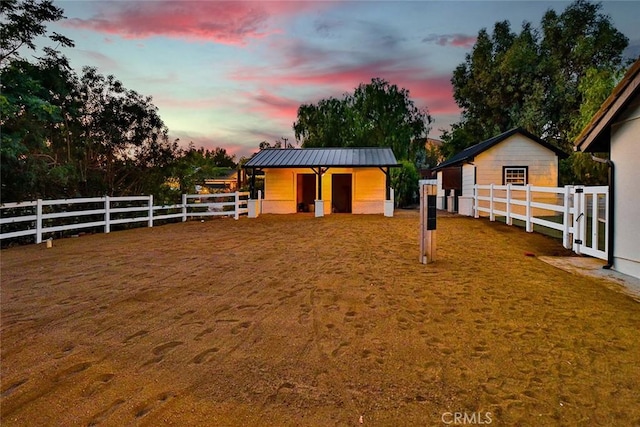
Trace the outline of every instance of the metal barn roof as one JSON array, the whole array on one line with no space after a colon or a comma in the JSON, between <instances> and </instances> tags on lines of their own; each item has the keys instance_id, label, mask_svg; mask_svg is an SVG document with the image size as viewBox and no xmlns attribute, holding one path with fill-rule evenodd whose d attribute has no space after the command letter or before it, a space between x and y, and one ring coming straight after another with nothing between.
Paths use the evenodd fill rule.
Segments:
<instances>
[{"instance_id":1,"label":"metal barn roof","mask_svg":"<svg viewBox=\"0 0 640 427\"><path fill-rule=\"evenodd\" d=\"M264 149L259 152L245 164L243 168L285 168L308 167L392 167L399 166L391 148L303 148L301 149Z\"/></svg>"}]
</instances>

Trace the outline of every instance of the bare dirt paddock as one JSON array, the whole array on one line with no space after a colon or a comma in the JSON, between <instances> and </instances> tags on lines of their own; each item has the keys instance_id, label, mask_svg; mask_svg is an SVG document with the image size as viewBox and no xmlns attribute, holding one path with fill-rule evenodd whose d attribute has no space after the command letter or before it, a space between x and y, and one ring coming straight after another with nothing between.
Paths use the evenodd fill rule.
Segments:
<instances>
[{"instance_id":1,"label":"bare dirt paddock","mask_svg":"<svg viewBox=\"0 0 640 427\"><path fill-rule=\"evenodd\" d=\"M361 424L383 426L451 425L455 412L495 425L640 425L640 304L597 279L574 276L527 255L565 254L558 241L487 221L456 217L440 218L438 225L439 262L431 267L418 264L418 215L414 212L400 212L396 217L335 215L320 219L309 216L264 216L256 220L221 219L56 240L52 249L34 245L1 251L1 420L3 426L173 425L320 426Z\"/></svg>"}]
</instances>

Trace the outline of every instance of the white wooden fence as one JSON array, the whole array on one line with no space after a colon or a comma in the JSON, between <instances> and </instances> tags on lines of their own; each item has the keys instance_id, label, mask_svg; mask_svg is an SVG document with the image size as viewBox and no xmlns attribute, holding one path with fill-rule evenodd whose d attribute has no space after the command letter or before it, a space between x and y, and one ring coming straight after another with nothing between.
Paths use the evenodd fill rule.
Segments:
<instances>
[{"instance_id":1,"label":"white wooden fence","mask_svg":"<svg viewBox=\"0 0 640 427\"><path fill-rule=\"evenodd\" d=\"M608 186L587 187L581 186L549 187L506 185L475 185L474 187L473 204L473 215L477 218L483 214L493 221L502 216L507 225L513 225L513 219L522 221L527 232L533 232L535 225L562 232L563 247L574 250L577 254L583 254L607 260L608 249L608 226L609 222L608 201Z\"/></svg>"},{"instance_id":2,"label":"white wooden fence","mask_svg":"<svg viewBox=\"0 0 640 427\"><path fill-rule=\"evenodd\" d=\"M56 232L100 227L104 227L104 232L109 233L113 225L144 222L151 228L157 221L180 218L184 221L191 217L222 216L233 216L236 220L241 215L248 214L248 192L237 192L233 193L205 194L182 194L182 204L154 206L153 195L145 196L79 198L55 200L40 200L0 205L0 225L4 230L10 224L15 224L11 231L0 231L0 240L33 235L36 243L42 243L44 235ZM6 211L11 213L10 217L5 216Z\"/></svg>"}]
</instances>

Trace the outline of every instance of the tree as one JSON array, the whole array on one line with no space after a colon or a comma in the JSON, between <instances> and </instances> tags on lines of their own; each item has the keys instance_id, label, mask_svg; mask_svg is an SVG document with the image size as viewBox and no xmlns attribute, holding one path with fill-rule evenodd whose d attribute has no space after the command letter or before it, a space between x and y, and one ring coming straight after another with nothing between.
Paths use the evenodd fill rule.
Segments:
<instances>
[{"instance_id":1,"label":"tree","mask_svg":"<svg viewBox=\"0 0 640 427\"><path fill-rule=\"evenodd\" d=\"M491 35L484 29L479 32L477 41L472 50L455 70L452 77L455 101L463 109L462 120L443 136L444 143L443 152L450 156L471 145L519 125L570 153L571 152L575 125L581 106L587 97L584 88L589 70L619 70L625 66L622 54L629 40L613 26L609 17L600 12L602 6L583 0L577 0L566 8L559 16L553 9L546 12L537 31L528 23L524 23L519 34L511 33L508 22L497 22ZM574 178L564 175L564 181Z\"/></svg>"},{"instance_id":2,"label":"tree","mask_svg":"<svg viewBox=\"0 0 640 427\"><path fill-rule=\"evenodd\" d=\"M427 111L417 108L410 98L409 91L379 78L373 78L369 84L360 84L352 94L345 94L342 99L332 98L320 100L317 104L302 104L298 110L298 117L293 126L296 139L301 142L303 147L391 147L398 159L406 159L423 162L425 158L424 145L417 142L418 138L424 138L428 132L431 119Z\"/></svg>"},{"instance_id":3,"label":"tree","mask_svg":"<svg viewBox=\"0 0 640 427\"><path fill-rule=\"evenodd\" d=\"M419 176L417 169L430 166L424 142L432 120L426 109L422 110L416 107L410 96L409 91L379 78L373 78L369 84L362 83L355 89L353 94L345 94L342 99L330 98L321 100L316 104L302 104L298 110L298 118L293 127L296 139L302 142L302 147L390 147L398 160L403 161L403 167L398 171L394 171L392 183L396 191L396 199L401 207L410 204L415 200Z\"/></svg>"},{"instance_id":4,"label":"tree","mask_svg":"<svg viewBox=\"0 0 640 427\"><path fill-rule=\"evenodd\" d=\"M2 0L0 4L0 16L2 20L2 26L0 26L0 65L4 65L10 58L18 58L20 48L25 47L32 50L36 50L35 39L46 34L46 23L55 22L64 18L63 10L53 5L52 0L45 0L41 1L31 0L22 1L14 0ZM73 47L73 41L55 32L48 39L66 47Z\"/></svg>"},{"instance_id":5,"label":"tree","mask_svg":"<svg viewBox=\"0 0 640 427\"><path fill-rule=\"evenodd\" d=\"M144 174L151 169L164 166L172 161L177 147L175 142L168 141L168 130L159 116L151 97L146 97L132 90L128 90L112 75L106 76L100 75L94 67L84 67L79 89L82 106L79 119L84 160L82 164L83 177L96 180L104 185L101 191L108 194L132 194L149 191Z\"/></svg>"},{"instance_id":6,"label":"tree","mask_svg":"<svg viewBox=\"0 0 640 427\"><path fill-rule=\"evenodd\" d=\"M215 147L212 151L201 147L197 150L192 142L186 150L180 150L177 154L176 158L169 167L169 176L178 186L181 193L192 193L196 185L202 185L205 179L219 177L223 172L227 172L231 168L236 168L235 156L229 156L224 148Z\"/></svg>"}]
</instances>

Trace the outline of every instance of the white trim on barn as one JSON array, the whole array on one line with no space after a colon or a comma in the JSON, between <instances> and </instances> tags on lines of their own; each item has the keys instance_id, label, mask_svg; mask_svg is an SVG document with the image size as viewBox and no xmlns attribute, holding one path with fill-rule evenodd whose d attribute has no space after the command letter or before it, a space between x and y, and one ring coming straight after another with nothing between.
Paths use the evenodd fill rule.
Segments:
<instances>
[{"instance_id":1,"label":"white trim on barn","mask_svg":"<svg viewBox=\"0 0 640 427\"><path fill-rule=\"evenodd\" d=\"M609 247L609 266L622 273L640 278L640 199L637 187L640 180L640 172L638 168L640 164L640 58L629 69L626 74L583 131L576 141L576 148L585 152L610 152L610 170L612 178L610 185L610 202L609 211L612 212L610 227L611 239Z\"/></svg>"}]
</instances>

